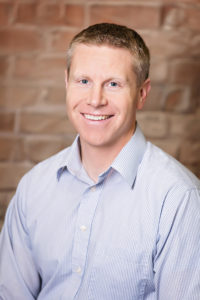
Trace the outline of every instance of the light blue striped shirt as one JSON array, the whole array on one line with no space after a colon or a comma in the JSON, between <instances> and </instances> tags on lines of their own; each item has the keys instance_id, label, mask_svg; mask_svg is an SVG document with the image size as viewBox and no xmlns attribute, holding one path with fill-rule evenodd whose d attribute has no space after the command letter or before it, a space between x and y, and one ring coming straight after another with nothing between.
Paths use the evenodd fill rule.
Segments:
<instances>
[{"instance_id":1,"label":"light blue striped shirt","mask_svg":"<svg viewBox=\"0 0 200 300\"><path fill-rule=\"evenodd\" d=\"M100 175L96 185L87 175L80 161L78 136L70 147L36 166L22 178L16 193L9 206L0 239L0 299L7 300L70 300L74 299L79 300L196 300L200 300L200 185L199 180L174 159L146 140L138 126L135 134L122 150L107 171Z\"/></svg>"}]
</instances>

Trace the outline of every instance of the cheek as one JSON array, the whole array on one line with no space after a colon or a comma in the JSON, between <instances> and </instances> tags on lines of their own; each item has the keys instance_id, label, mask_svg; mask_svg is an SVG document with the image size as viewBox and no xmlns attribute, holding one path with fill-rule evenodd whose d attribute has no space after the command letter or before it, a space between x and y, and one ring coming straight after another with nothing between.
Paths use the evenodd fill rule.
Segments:
<instances>
[{"instance_id":1,"label":"cheek","mask_svg":"<svg viewBox=\"0 0 200 300\"><path fill-rule=\"evenodd\" d=\"M68 113L71 107L71 101L70 103L69 98L67 94L66 97L66 105L67 111Z\"/></svg>"},{"instance_id":2,"label":"cheek","mask_svg":"<svg viewBox=\"0 0 200 300\"><path fill-rule=\"evenodd\" d=\"M115 104L119 111L120 112L124 114L127 114L131 112L135 107L135 102L133 98L129 95L125 95L127 96L118 97L114 100L116 100L115 103Z\"/></svg>"},{"instance_id":3,"label":"cheek","mask_svg":"<svg viewBox=\"0 0 200 300\"><path fill-rule=\"evenodd\" d=\"M87 94L85 90L84 92L83 89L76 87L78 88L73 87L73 88L67 90L66 99L67 102L70 107L75 107L81 103L81 102L87 98Z\"/></svg>"},{"instance_id":4,"label":"cheek","mask_svg":"<svg viewBox=\"0 0 200 300\"><path fill-rule=\"evenodd\" d=\"M68 118L71 119L71 115L72 116L76 106L76 103L71 96L70 98L68 94L66 97L66 107Z\"/></svg>"},{"instance_id":5,"label":"cheek","mask_svg":"<svg viewBox=\"0 0 200 300\"><path fill-rule=\"evenodd\" d=\"M68 90L66 94L66 104L68 109L72 109L75 105L76 107L76 104L78 100L78 94L70 90Z\"/></svg>"}]
</instances>

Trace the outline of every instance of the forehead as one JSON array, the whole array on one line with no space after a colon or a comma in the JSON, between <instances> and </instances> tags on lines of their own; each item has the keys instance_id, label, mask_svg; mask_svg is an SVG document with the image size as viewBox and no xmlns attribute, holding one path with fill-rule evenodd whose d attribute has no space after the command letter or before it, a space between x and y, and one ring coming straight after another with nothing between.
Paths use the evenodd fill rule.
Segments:
<instances>
[{"instance_id":1,"label":"forehead","mask_svg":"<svg viewBox=\"0 0 200 300\"><path fill-rule=\"evenodd\" d=\"M128 69L132 70L133 64L133 56L128 49L113 47L105 45L95 45L77 44L74 48L71 63L70 69L76 70L77 69L87 69L92 68L96 70L100 68L102 72L108 71L110 69L115 69L119 71L124 71Z\"/></svg>"},{"instance_id":2,"label":"forehead","mask_svg":"<svg viewBox=\"0 0 200 300\"><path fill-rule=\"evenodd\" d=\"M121 58L125 59L125 61L131 62L133 58L132 55L128 49L114 47L105 45L101 45L85 44L77 44L74 49L72 57L73 61L75 59L86 59L91 60L91 57L104 61L112 61L117 60L115 61L121 62Z\"/></svg>"}]
</instances>

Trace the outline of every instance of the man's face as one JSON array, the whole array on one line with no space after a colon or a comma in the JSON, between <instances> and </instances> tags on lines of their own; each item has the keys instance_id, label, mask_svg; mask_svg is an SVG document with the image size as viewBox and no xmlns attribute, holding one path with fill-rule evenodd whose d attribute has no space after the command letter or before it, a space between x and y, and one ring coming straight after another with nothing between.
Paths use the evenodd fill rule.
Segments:
<instances>
[{"instance_id":1,"label":"man's face","mask_svg":"<svg viewBox=\"0 0 200 300\"><path fill-rule=\"evenodd\" d=\"M77 131L80 135L81 146L104 147L114 147L120 150L131 137L135 129L136 109L142 107L148 91L149 81L142 87L138 88L136 82L136 76L133 70L133 59L131 54L128 50L119 48L114 48L107 46L101 46L80 44L75 47L70 70L69 77L66 73L67 105L68 116Z\"/></svg>"}]
</instances>

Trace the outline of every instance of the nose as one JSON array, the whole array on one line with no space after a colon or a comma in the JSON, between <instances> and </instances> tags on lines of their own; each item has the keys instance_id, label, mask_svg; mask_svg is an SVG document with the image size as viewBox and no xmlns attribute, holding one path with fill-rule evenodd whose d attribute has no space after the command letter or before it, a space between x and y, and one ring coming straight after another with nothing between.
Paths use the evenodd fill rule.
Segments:
<instances>
[{"instance_id":1,"label":"nose","mask_svg":"<svg viewBox=\"0 0 200 300\"><path fill-rule=\"evenodd\" d=\"M101 86L95 85L94 85L90 90L87 100L87 104L90 105L94 107L98 107L103 106L107 104L107 101L103 91L103 88Z\"/></svg>"}]
</instances>

